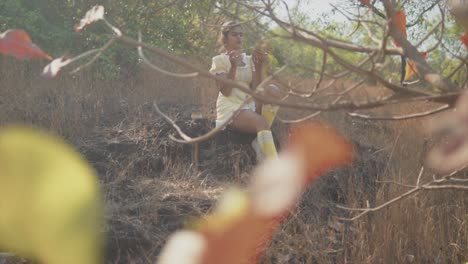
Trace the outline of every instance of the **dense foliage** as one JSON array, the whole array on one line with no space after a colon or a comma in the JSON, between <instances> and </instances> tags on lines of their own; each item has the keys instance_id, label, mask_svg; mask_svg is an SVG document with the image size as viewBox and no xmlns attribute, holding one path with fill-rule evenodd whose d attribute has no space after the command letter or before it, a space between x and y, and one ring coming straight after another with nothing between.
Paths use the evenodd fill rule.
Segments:
<instances>
[{"instance_id":1,"label":"dense foliage","mask_svg":"<svg viewBox=\"0 0 468 264\"><path fill-rule=\"evenodd\" d=\"M171 52L198 58L201 63L209 64L209 58L216 53L216 42L219 26L223 21L236 17L250 22L244 25L247 32L246 47L257 45L260 39L269 38L272 52L271 59L273 66L279 66L285 64L300 64L306 68L290 68L293 73L304 77L315 78L307 68L318 68L323 58L323 51L314 47L298 43L293 40L280 38L281 29L273 23L269 23L251 11L230 1L203 0L199 1L191 0L180 1L176 0L155 1L143 0L124 0L112 1L108 0L101 3L105 6L107 19L121 29L126 35L136 38L138 30L142 32L144 41ZM29 32L35 42L54 57L69 54L74 55L87 50L100 47L108 40L110 33L106 27L98 23L79 33L73 32L73 26L95 2L88 0L68 0L64 1L50 0L2 0L0 4L0 33L10 28L21 28ZM364 27L336 17L345 15L335 9L330 12L314 16L307 16L308 9L300 9L300 1L290 7L295 23L320 33L322 36L343 39L358 27L357 31L349 41L363 45L375 44ZM138 58L135 50L119 45L114 45L93 66L99 68L101 78L117 78L135 73ZM414 43L418 40L436 24L441 15L435 0L423 2L409 2L404 5L407 13L408 38ZM446 49L441 48L431 51L428 57L428 62L433 65L444 65L443 72L450 72L456 65L449 51L458 49L461 45L457 38L463 30L448 16L445 27L447 31L442 41ZM339 52L346 61L356 62L362 59L361 53ZM347 9L356 8L361 5L359 0L343 0L342 5ZM330 59L326 67L328 72L339 72L344 69ZM397 78L398 74L398 58L394 58L395 64L389 64L386 70ZM381 38L383 33L377 28L372 28L376 38ZM434 38L426 43L436 43Z\"/></svg>"}]
</instances>

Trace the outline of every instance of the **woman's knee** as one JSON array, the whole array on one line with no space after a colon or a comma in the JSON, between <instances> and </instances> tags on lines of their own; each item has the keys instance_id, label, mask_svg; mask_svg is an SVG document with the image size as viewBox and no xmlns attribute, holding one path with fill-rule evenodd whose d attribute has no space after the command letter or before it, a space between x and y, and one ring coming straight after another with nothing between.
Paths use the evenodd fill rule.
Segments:
<instances>
[{"instance_id":1,"label":"woman's knee","mask_svg":"<svg viewBox=\"0 0 468 264\"><path fill-rule=\"evenodd\" d=\"M267 121L262 116L258 116L257 120L256 121L256 128L257 132L264 130L270 130L270 127Z\"/></svg>"},{"instance_id":2,"label":"woman's knee","mask_svg":"<svg viewBox=\"0 0 468 264\"><path fill-rule=\"evenodd\" d=\"M238 115L233 121L231 125L234 128L241 131L248 132L258 132L264 130L269 130L270 128L268 122L265 120L266 119L257 113L250 110L242 110Z\"/></svg>"}]
</instances>

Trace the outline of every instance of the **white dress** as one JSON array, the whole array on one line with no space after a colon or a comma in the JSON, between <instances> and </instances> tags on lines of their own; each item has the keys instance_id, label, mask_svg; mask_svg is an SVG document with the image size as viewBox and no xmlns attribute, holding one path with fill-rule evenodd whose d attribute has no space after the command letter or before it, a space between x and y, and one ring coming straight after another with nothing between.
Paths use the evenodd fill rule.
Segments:
<instances>
[{"instance_id":1,"label":"white dress","mask_svg":"<svg viewBox=\"0 0 468 264\"><path fill-rule=\"evenodd\" d=\"M233 112L236 111L249 95L234 87L231 92L230 96L226 97L220 91L217 100L216 107L217 111L216 126L219 126L232 116ZM255 70L251 56L247 56L244 52L243 56L244 66L237 66L235 80L244 84L249 87L252 80L252 75ZM229 56L225 53L212 57L212 65L210 71L211 74L215 74L228 73L231 67ZM241 108L255 111L255 103L253 99Z\"/></svg>"}]
</instances>

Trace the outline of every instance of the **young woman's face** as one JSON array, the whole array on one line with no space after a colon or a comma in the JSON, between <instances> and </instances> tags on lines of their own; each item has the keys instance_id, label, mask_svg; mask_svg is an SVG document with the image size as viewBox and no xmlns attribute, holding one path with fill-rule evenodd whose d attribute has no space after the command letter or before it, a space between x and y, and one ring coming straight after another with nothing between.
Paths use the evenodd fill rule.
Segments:
<instances>
[{"instance_id":1,"label":"young woman's face","mask_svg":"<svg viewBox=\"0 0 468 264\"><path fill-rule=\"evenodd\" d=\"M238 26L233 28L228 32L226 40L226 48L230 50L238 50L242 48L243 38L243 32L241 27Z\"/></svg>"}]
</instances>

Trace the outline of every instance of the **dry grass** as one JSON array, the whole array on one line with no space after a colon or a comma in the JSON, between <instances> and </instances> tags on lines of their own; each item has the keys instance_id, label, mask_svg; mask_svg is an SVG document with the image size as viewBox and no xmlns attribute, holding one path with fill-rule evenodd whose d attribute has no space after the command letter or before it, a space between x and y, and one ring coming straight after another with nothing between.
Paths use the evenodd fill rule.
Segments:
<instances>
[{"instance_id":1,"label":"dry grass","mask_svg":"<svg viewBox=\"0 0 468 264\"><path fill-rule=\"evenodd\" d=\"M180 120L187 119L192 112L202 112L206 118L212 118L216 94L212 82L200 79L190 80L177 80L141 69L139 74L129 79L112 82L100 80L99 72L90 69L75 77L65 75L57 80L44 80L39 77L40 63L23 63L0 57L0 122L4 124L13 122L33 125L64 137L77 147L94 166L99 174L106 200L108 227L108 263L154 263L160 249L168 235L196 217L208 212L223 189L230 184L244 185L254 164L252 151L246 145L227 145L214 139L202 146L199 171L191 166L191 148L168 141L167 135L174 131L157 116L151 106L153 100L161 101L161 108ZM336 221L337 216L348 216L345 212L336 207L336 203L357 207L381 203L405 191L404 187L375 182L382 179L414 184L430 139L424 132L420 131L421 121L408 121L389 123L352 119L340 113L328 113L319 117L335 125L356 143L358 156L353 167L336 171L320 179L304 196L298 208L277 233L262 263L404 263L411 255L415 257L414 263L461 263L468 260L468 196L464 192L450 191L426 192L404 200L378 212L351 223ZM396 111L406 112L428 107L424 105L408 105L399 108L378 110L381 115ZM303 113L283 110L282 115L293 117ZM284 126L276 125L276 134L284 136ZM197 129L208 129L211 124L206 123ZM368 93L376 91L369 85ZM423 180L432 176L428 173Z\"/></svg>"}]
</instances>

